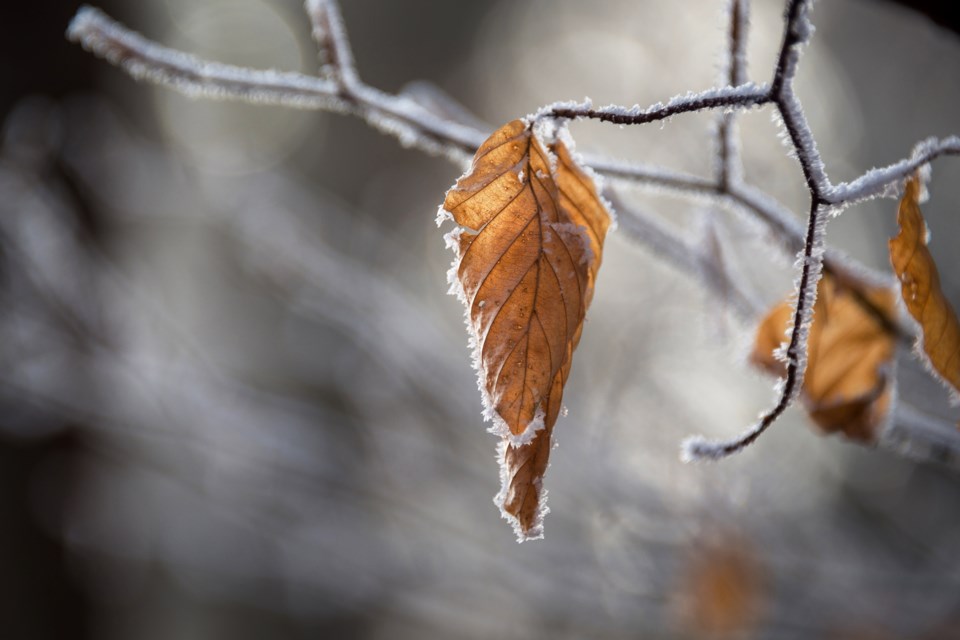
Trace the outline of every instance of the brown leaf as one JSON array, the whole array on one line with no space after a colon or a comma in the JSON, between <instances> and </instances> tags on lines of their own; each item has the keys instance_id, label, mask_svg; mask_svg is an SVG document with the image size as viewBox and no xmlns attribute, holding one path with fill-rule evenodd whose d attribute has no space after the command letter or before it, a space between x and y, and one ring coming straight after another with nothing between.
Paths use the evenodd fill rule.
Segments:
<instances>
[{"instance_id":1,"label":"brown leaf","mask_svg":"<svg viewBox=\"0 0 960 640\"><path fill-rule=\"evenodd\" d=\"M918 178L914 177L907 181L904 195L900 203L897 220L900 227L899 235L889 240L890 259L895 273L900 280L902 298L910 314L919 324L922 330L923 351L929 359L929 363L938 375L952 390L954 394L960 393L960 323L954 310L942 292L937 267L927 247L927 229L919 207L920 184Z\"/></svg>"},{"instance_id":2,"label":"brown leaf","mask_svg":"<svg viewBox=\"0 0 960 640\"><path fill-rule=\"evenodd\" d=\"M854 292L841 286L830 275L824 275L819 285L813 320L808 337L808 362L802 390L803 402L813 421L826 433L841 432L851 439L864 442L874 442L889 412L892 393L891 371L896 339L888 319L895 317L895 298L891 291L879 287L864 294L872 309L862 302ZM773 308L758 327L751 359L754 364L776 375L785 374L785 364L773 355L785 338L785 329L792 325L793 308L789 301L784 301ZM887 318L887 323L878 317L878 313Z\"/></svg>"},{"instance_id":3,"label":"brown leaf","mask_svg":"<svg viewBox=\"0 0 960 640\"><path fill-rule=\"evenodd\" d=\"M722 534L712 541L699 543L693 549L676 595L680 625L698 637L723 637L747 631L754 627L761 613L765 600L763 572L760 560L756 557L748 540L733 534Z\"/></svg>"},{"instance_id":4,"label":"brown leaf","mask_svg":"<svg viewBox=\"0 0 960 640\"><path fill-rule=\"evenodd\" d=\"M471 168L447 194L443 207L460 227L447 236L457 255L451 274L452 286L464 302L486 418L494 423L491 430L505 439L501 456L504 486L497 500L505 516L512 520L521 538L538 537L544 508L541 479L547 465L552 429L560 410L563 391L593 289L610 215L591 176L577 165L563 140L545 145L525 121L514 120L495 132L477 151Z\"/></svg>"}]
</instances>

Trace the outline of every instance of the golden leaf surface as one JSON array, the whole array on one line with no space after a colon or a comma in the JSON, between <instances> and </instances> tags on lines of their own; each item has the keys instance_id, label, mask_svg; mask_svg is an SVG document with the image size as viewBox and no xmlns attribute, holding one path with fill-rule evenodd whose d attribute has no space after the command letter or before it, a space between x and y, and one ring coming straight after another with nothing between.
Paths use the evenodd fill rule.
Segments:
<instances>
[{"instance_id":1,"label":"golden leaf surface","mask_svg":"<svg viewBox=\"0 0 960 640\"><path fill-rule=\"evenodd\" d=\"M919 206L920 184L918 178L914 177L906 182L905 192L900 202L897 220L900 228L897 236L889 240L890 259L895 273L900 281L902 298L910 314L919 324L922 331L922 346L931 366L944 382L950 386L955 394L960 394L960 323L954 310L942 291L937 267L927 247L927 228Z\"/></svg>"},{"instance_id":2,"label":"golden leaf surface","mask_svg":"<svg viewBox=\"0 0 960 640\"><path fill-rule=\"evenodd\" d=\"M826 433L841 432L851 439L864 442L875 442L889 412L893 391L892 368L897 338L888 321L896 316L895 296L892 291L882 288L873 289L864 294L872 309L861 301L853 291L839 285L833 277L825 274L819 284L813 319L808 336L808 359L801 397L812 420ZM784 329L792 325L793 307L789 301L784 301L774 307L761 322L757 330L751 360L757 366L776 375L785 374L785 364L773 355L785 339Z\"/></svg>"},{"instance_id":3,"label":"golden leaf surface","mask_svg":"<svg viewBox=\"0 0 960 640\"><path fill-rule=\"evenodd\" d=\"M579 166L562 139L545 145L526 122L516 119L495 132L477 151L470 169L447 194L443 207L460 227L447 237L457 255L450 281L464 302L486 418L495 423L491 430L505 438L501 455L503 487L497 499L505 517L510 518L522 539L539 536L545 507L540 483L548 461L552 430L561 409L563 391L570 369L572 354L580 338L586 310L591 299L610 216L591 175Z\"/></svg>"}]
</instances>

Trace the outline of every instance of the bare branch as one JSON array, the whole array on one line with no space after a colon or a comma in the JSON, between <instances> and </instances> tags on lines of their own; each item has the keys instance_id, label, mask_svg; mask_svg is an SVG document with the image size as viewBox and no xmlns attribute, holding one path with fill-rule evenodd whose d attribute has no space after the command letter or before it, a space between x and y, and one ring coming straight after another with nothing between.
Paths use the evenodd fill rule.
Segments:
<instances>
[{"instance_id":1,"label":"bare branch","mask_svg":"<svg viewBox=\"0 0 960 640\"><path fill-rule=\"evenodd\" d=\"M167 85L189 96L232 100L352 114L362 117L372 126L399 139L401 144L462 161L485 140L486 133L459 124L439 119L408 98L388 95L364 86L356 86L347 94L337 81L291 72L248 69L204 60L157 44L126 28L96 9L84 6L69 25L67 36L94 54L123 69L136 79Z\"/></svg>"},{"instance_id":2,"label":"bare branch","mask_svg":"<svg viewBox=\"0 0 960 640\"><path fill-rule=\"evenodd\" d=\"M895 195L890 188L900 183L920 167L941 156L950 155L960 155L960 137L951 136L942 140L934 138L927 139L916 146L911 158L880 168L871 169L855 180L838 184L823 196L828 203L848 206L861 201L888 194Z\"/></svg>"},{"instance_id":3,"label":"bare branch","mask_svg":"<svg viewBox=\"0 0 960 640\"><path fill-rule=\"evenodd\" d=\"M749 0L732 0L729 4L729 14L730 28L728 42L726 81L730 86L738 86L747 82L746 69L746 50L749 15ZM721 190L726 191L733 180L740 181L742 175L736 131L735 115L732 111L720 114L717 131L718 151L717 181Z\"/></svg>"},{"instance_id":4,"label":"bare branch","mask_svg":"<svg viewBox=\"0 0 960 640\"><path fill-rule=\"evenodd\" d=\"M333 80L343 87L352 87L360 83L348 37L336 0L306 0L305 9L312 23L312 34L318 46L321 63L321 70L325 70Z\"/></svg>"},{"instance_id":5,"label":"bare branch","mask_svg":"<svg viewBox=\"0 0 960 640\"><path fill-rule=\"evenodd\" d=\"M124 27L96 9L83 6L68 27L67 37L92 53L123 69L136 79L169 86L189 96L219 99L234 99L255 103L276 104L298 108L317 109L345 112L350 111L350 105L339 97L337 83L293 72L260 71L209 61L159 45Z\"/></svg>"},{"instance_id":6,"label":"bare branch","mask_svg":"<svg viewBox=\"0 0 960 640\"><path fill-rule=\"evenodd\" d=\"M751 444L783 414L797 396L802 386L807 364L807 336L823 266L825 226L825 215L822 194L831 188L808 126L805 121L799 101L794 94L792 84L802 47L809 38L813 28L808 21L809 0L790 0L787 7L783 41L771 88L771 93L798 157L810 192L811 202L803 248L799 256L800 276L797 284L793 323L785 356L787 367L786 377L778 385L778 398L773 408L761 416L758 422L737 439L713 443L701 437L688 438L682 445L682 458L686 460L719 459L740 451Z\"/></svg>"},{"instance_id":7,"label":"bare branch","mask_svg":"<svg viewBox=\"0 0 960 640\"><path fill-rule=\"evenodd\" d=\"M594 119L615 124L630 125L638 125L663 120L682 113L688 113L711 109L748 109L771 102L768 86L746 83L738 86L715 88L697 93L690 93L672 98L666 103L658 103L646 108L635 106L629 109L615 105L594 109L586 105L556 104L541 109L535 117L551 116L556 118L579 119Z\"/></svg>"},{"instance_id":8,"label":"bare branch","mask_svg":"<svg viewBox=\"0 0 960 640\"><path fill-rule=\"evenodd\" d=\"M807 364L807 333L813 317L813 310L822 267L822 256L815 255L816 248L821 246L825 225L825 210L814 201L808 218L807 237L801 259L801 273L789 342L785 353L787 368L786 377L778 385L778 398L773 408L760 417L759 421L739 438L727 441L712 443L698 437L688 439L683 445L683 457L688 460L719 459L740 451L752 443L781 416L797 396L802 386Z\"/></svg>"}]
</instances>

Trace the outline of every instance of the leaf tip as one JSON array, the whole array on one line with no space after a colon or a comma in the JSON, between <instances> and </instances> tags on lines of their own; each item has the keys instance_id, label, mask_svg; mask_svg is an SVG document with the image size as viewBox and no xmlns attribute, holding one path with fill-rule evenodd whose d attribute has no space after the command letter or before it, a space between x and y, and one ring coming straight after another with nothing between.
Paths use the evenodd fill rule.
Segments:
<instances>
[{"instance_id":1,"label":"leaf tip","mask_svg":"<svg viewBox=\"0 0 960 640\"><path fill-rule=\"evenodd\" d=\"M507 455L508 450L513 449L505 438L497 445L497 460L500 470L501 489L493 498L493 502L500 511L501 518L510 524L515 534L518 543L542 539L545 537L544 530L544 518L551 511L547 504L548 491L542 488L542 476L533 479L530 486L536 493L536 507L532 516L527 523L522 520L519 513L513 513L508 506L507 502L514 476Z\"/></svg>"}]
</instances>

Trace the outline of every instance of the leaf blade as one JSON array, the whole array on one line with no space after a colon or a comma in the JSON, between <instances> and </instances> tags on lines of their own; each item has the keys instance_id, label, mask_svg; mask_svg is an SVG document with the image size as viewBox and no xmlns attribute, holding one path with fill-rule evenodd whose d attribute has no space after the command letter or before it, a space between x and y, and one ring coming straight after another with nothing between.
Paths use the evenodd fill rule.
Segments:
<instances>
[{"instance_id":1,"label":"leaf blade","mask_svg":"<svg viewBox=\"0 0 960 640\"><path fill-rule=\"evenodd\" d=\"M546 141L521 119L502 126L478 150L471 167L448 192L442 207L458 225L447 241L457 254L451 272L452 286L464 303L486 418L495 422L491 430L503 438L500 452L502 488L495 500L523 540L542 535L542 517L546 512L542 478L548 463L553 428L560 411L563 391L593 289L611 216L591 175L581 168L565 140Z\"/></svg>"},{"instance_id":2,"label":"leaf blade","mask_svg":"<svg viewBox=\"0 0 960 640\"><path fill-rule=\"evenodd\" d=\"M955 398L960 392L960 324L955 311L941 289L937 266L927 246L927 233L926 224L919 207L920 189L919 179L915 176L906 181L904 194L899 205L897 220L899 227L898 235L888 241L889 251L892 266L901 284L901 297L908 311L920 326L922 333L919 340L930 367L951 390Z\"/></svg>"}]
</instances>

